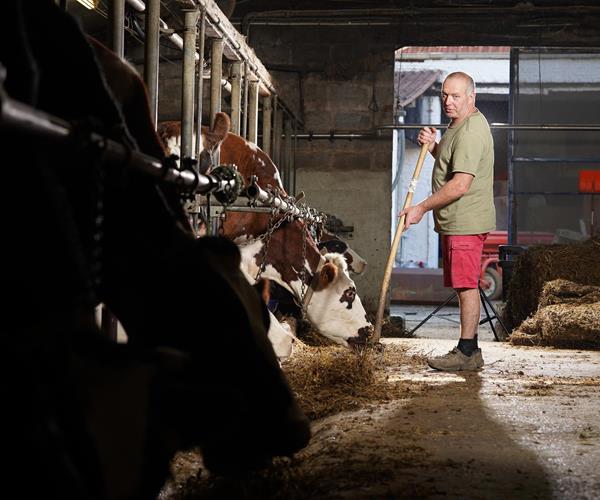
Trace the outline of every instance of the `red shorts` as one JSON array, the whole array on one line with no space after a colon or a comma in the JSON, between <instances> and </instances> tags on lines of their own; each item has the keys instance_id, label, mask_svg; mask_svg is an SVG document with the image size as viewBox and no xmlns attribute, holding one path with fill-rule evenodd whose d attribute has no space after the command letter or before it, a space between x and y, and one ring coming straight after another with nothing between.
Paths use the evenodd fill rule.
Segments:
<instances>
[{"instance_id":1,"label":"red shorts","mask_svg":"<svg viewBox=\"0 0 600 500\"><path fill-rule=\"evenodd\" d=\"M488 233L473 235L442 235L442 246L444 277L444 286L456 289L460 288L475 289L479 287L479 279L481 272L481 264L483 245Z\"/></svg>"}]
</instances>

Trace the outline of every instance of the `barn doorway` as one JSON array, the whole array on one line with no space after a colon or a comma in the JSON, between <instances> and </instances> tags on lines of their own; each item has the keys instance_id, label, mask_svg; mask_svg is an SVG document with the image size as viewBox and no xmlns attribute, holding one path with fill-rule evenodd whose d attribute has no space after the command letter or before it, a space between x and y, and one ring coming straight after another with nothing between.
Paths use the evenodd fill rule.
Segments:
<instances>
[{"instance_id":1,"label":"barn doorway","mask_svg":"<svg viewBox=\"0 0 600 500\"><path fill-rule=\"evenodd\" d=\"M441 86L446 75L454 71L464 71L473 77L477 86L477 107L491 123L508 123L510 74L510 47L502 46L417 47L409 46L398 49L395 54L394 93L394 124L399 127L393 133L392 234L396 231L397 215L403 206L419 153L417 137L420 128L429 125L437 126L439 137L447 120L442 110L440 96ZM406 329L412 329L430 314L434 308L452 295L453 291L443 286L439 240L434 228L432 213L428 213L421 223L410 228L402 237L392 276L392 303L391 314L402 316ZM507 129L492 129L495 146L495 200L497 216L497 230L507 234ZM457 303L453 298L449 304L429 319L414 335L422 337L456 338L459 321ZM413 203L417 203L431 193L430 182L434 159L428 154L415 190ZM489 272L491 299L496 301L501 295L501 278L492 268ZM493 238L487 250L494 251L490 245L497 245L501 238ZM485 335L494 338L490 327L484 326Z\"/></svg>"},{"instance_id":2,"label":"barn doorway","mask_svg":"<svg viewBox=\"0 0 600 500\"><path fill-rule=\"evenodd\" d=\"M450 72L460 70L471 74L477 83L477 106L491 125L495 146L494 190L497 220L495 232L488 237L482 262L482 275L489 281L488 294L501 305L503 280L498 262L498 244L508 243L522 245L581 242L599 232L597 214L600 210L600 202L592 189L586 189L585 175L596 176L600 166L595 138L600 101L600 52L596 50L563 48L455 47L404 47L395 52L395 123L401 127L394 132L393 177L393 232L415 166L419 148L416 142L419 127L429 124L444 124L446 120L441 111L439 92L444 77ZM414 308L442 302L452 291L441 287L440 251L437 234L433 230L432 215L428 214L426 219L403 235L392 280L392 314L412 315L417 322L420 312L404 310L409 303ZM428 195L433 158L428 156L414 198L415 203ZM440 335L440 324L458 322L457 315L450 311L432 322L430 331L424 330L420 335Z\"/></svg>"}]
</instances>

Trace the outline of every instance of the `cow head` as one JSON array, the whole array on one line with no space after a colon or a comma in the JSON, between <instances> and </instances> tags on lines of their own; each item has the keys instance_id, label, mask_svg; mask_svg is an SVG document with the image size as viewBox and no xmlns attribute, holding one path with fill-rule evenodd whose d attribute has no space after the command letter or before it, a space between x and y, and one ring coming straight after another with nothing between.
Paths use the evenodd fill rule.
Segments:
<instances>
[{"instance_id":1,"label":"cow head","mask_svg":"<svg viewBox=\"0 0 600 500\"><path fill-rule=\"evenodd\" d=\"M199 171L203 174L207 174L214 165L215 167L214 156L218 148L227 136L231 125L230 119L226 113L218 112L215 117L212 128L203 126L201 134L201 152L198 159ZM167 154L172 155L181 156L181 122L177 121L166 121L159 124L158 129L158 133ZM191 146L195 149L195 143L196 139L194 133Z\"/></svg>"},{"instance_id":2,"label":"cow head","mask_svg":"<svg viewBox=\"0 0 600 500\"><path fill-rule=\"evenodd\" d=\"M324 231L321 237L321 241L318 243L318 247L322 253L338 253L343 255L347 265L348 271L360 275L366 270L367 262L343 240L334 234L330 233Z\"/></svg>"},{"instance_id":3,"label":"cow head","mask_svg":"<svg viewBox=\"0 0 600 500\"><path fill-rule=\"evenodd\" d=\"M372 332L372 326L366 319L366 313L361 301L356 292L355 284L348 274L347 266L342 256L334 253L322 255L312 237L305 232L303 223L297 220L283 225L273 233L268 243L268 251L264 257L265 243L264 240L241 237L236 240L241 245L242 259L242 269L252 283L264 258L266 262L262 276L267 277L292 293L298 303L303 303L309 321L323 335L343 345L364 344ZM306 237L306 245L302 240ZM306 254L302 255L305 248Z\"/></svg>"},{"instance_id":4,"label":"cow head","mask_svg":"<svg viewBox=\"0 0 600 500\"><path fill-rule=\"evenodd\" d=\"M326 253L320 262L320 269L311 281L312 296L304 304L309 319L319 330L323 335L339 343L353 345L364 344L372 333L373 327L366 319L366 313L359 296L357 295L355 284L349 275L345 259L338 253Z\"/></svg>"}]
</instances>

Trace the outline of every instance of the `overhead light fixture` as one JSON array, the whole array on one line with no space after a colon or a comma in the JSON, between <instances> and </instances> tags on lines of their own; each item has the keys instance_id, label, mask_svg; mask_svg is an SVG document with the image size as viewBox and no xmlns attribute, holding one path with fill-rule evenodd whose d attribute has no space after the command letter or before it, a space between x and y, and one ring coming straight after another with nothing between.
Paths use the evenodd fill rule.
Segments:
<instances>
[{"instance_id":1,"label":"overhead light fixture","mask_svg":"<svg viewBox=\"0 0 600 500\"><path fill-rule=\"evenodd\" d=\"M98 6L99 0L77 0L79 3L88 9L92 10L94 9Z\"/></svg>"}]
</instances>

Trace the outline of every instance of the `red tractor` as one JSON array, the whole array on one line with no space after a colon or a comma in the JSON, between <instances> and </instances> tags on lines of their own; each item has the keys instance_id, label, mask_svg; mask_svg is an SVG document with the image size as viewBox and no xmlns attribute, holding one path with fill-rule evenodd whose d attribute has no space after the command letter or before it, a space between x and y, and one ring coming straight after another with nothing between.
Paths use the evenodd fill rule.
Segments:
<instances>
[{"instance_id":1,"label":"red tractor","mask_svg":"<svg viewBox=\"0 0 600 500\"><path fill-rule=\"evenodd\" d=\"M502 294L502 269L499 264L499 245L504 245L508 244L508 236L507 231L493 231L489 233L484 244L481 265L480 285L487 297L491 300L496 300L500 298ZM519 232L519 245L550 244L554 241L554 234L542 232Z\"/></svg>"}]
</instances>

